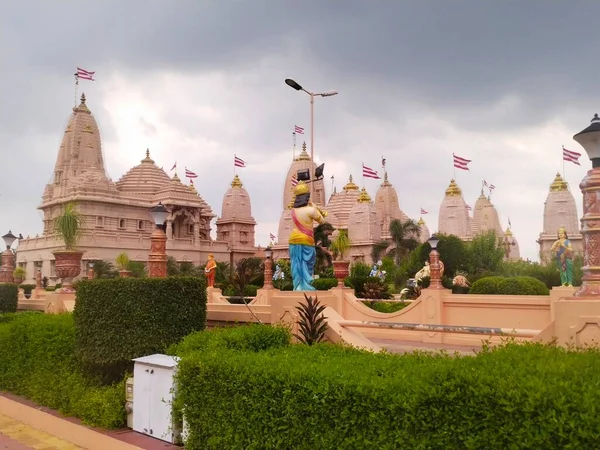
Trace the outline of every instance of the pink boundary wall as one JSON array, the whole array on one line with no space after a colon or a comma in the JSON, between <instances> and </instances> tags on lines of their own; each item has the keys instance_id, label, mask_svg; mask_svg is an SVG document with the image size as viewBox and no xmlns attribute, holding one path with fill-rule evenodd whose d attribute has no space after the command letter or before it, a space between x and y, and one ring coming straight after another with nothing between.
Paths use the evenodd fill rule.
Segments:
<instances>
[{"instance_id":1,"label":"pink boundary wall","mask_svg":"<svg viewBox=\"0 0 600 450\"><path fill-rule=\"evenodd\" d=\"M528 331L533 337L513 337L517 340L530 340L536 342L557 342L562 345L595 345L600 342L600 301L572 299L576 288L558 287L551 290L549 296L526 296L453 294L448 290L425 289L419 298L401 311L388 314L376 312L362 304L349 288L334 288L328 291L316 291L307 295L316 295L327 308L325 312L329 324L328 339L335 342L343 341L359 347L379 351L380 347L372 341L381 339L445 345L480 346L483 342L498 343L507 337L489 334L457 333L423 330L411 330L373 326L372 322L415 324L490 328ZM304 301L304 293L274 289L260 289L249 306L229 304L218 288L208 288L207 320L209 326L239 322L287 323L296 333L297 304ZM30 300L19 295L19 309L38 309L51 314L74 310L75 294L46 293L47 295L33 295Z\"/></svg>"}]
</instances>

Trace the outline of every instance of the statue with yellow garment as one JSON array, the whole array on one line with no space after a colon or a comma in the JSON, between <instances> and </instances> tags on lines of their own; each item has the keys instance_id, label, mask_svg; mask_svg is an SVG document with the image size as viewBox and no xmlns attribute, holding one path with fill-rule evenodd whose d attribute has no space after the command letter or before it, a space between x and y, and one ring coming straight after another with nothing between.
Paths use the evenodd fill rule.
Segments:
<instances>
[{"instance_id":1,"label":"statue with yellow garment","mask_svg":"<svg viewBox=\"0 0 600 450\"><path fill-rule=\"evenodd\" d=\"M291 214L293 224L293 228L289 238L289 251L291 266L291 271L293 282L293 289L296 291L311 291L315 290L312 284L316 259L316 252L313 227L315 222L321 224L325 222L326 213L317 206L310 202L310 194L308 185L301 180L294 189L295 198Z\"/></svg>"}]
</instances>

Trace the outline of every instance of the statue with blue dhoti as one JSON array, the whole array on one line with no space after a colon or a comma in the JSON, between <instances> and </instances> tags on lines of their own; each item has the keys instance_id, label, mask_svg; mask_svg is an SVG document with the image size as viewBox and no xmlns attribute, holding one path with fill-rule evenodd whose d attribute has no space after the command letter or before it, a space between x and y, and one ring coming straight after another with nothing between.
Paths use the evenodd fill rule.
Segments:
<instances>
[{"instance_id":1,"label":"statue with blue dhoti","mask_svg":"<svg viewBox=\"0 0 600 450\"><path fill-rule=\"evenodd\" d=\"M289 251L291 266L291 272L293 284L293 290L298 291L314 291L315 289L312 284L316 259L316 252L313 227L315 222L321 224L325 222L326 213L310 201L310 194L308 185L301 180L294 189L295 198L291 214L293 224L293 228L289 238Z\"/></svg>"}]
</instances>

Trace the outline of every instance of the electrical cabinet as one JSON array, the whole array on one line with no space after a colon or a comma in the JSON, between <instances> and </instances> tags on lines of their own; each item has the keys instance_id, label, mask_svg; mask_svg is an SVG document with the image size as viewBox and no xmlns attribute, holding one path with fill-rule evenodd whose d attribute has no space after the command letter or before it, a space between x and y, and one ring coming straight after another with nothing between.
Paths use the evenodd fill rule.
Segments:
<instances>
[{"instance_id":1,"label":"electrical cabinet","mask_svg":"<svg viewBox=\"0 0 600 450\"><path fill-rule=\"evenodd\" d=\"M133 430L170 443L176 443L179 437L179 426L173 421L172 412L172 405L175 389L174 378L177 368L178 358L166 355L156 354L134 359L133 408Z\"/></svg>"}]
</instances>

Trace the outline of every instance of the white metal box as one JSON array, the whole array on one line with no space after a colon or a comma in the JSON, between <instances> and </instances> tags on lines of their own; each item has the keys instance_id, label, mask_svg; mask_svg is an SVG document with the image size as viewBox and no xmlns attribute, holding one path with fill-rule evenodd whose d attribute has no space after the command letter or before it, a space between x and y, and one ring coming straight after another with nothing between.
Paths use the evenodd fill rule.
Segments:
<instances>
[{"instance_id":1,"label":"white metal box","mask_svg":"<svg viewBox=\"0 0 600 450\"><path fill-rule=\"evenodd\" d=\"M179 438L179 427L174 423L172 415L172 404L174 396L174 376L177 370L178 358L161 354L156 354L134 359L133 414L133 430L170 443L175 443Z\"/></svg>"}]
</instances>

